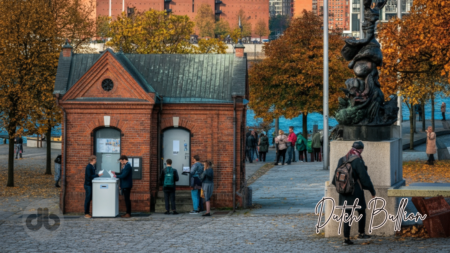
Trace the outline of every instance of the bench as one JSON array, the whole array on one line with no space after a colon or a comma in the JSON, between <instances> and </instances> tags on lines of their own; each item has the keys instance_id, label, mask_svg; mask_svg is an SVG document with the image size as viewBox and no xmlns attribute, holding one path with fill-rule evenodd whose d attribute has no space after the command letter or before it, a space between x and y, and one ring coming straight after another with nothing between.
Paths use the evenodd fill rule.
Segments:
<instances>
[{"instance_id":1,"label":"bench","mask_svg":"<svg viewBox=\"0 0 450 253\"><path fill-rule=\"evenodd\" d=\"M412 201L416 208L422 215L426 214L427 218L423 222L430 237L450 237L450 205L445 201L444 197L450 197L450 184L446 183L413 183L412 185L406 186L393 187L388 190L388 197L412 197ZM424 199L429 198L431 199Z\"/></svg>"}]
</instances>

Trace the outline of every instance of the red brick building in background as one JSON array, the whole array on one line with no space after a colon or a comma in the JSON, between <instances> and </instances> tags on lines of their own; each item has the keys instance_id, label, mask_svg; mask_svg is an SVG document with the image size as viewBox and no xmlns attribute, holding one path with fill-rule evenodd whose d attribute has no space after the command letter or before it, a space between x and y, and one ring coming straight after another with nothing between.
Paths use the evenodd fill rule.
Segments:
<instances>
[{"instance_id":1,"label":"red brick building in background","mask_svg":"<svg viewBox=\"0 0 450 253\"><path fill-rule=\"evenodd\" d=\"M109 16L114 17L118 15L122 12L134 7L136 11L140 12L152 9L160 11L165 10L169 10L176 15L186 15L193 21L201 4L209 4L213 9L217 19L223 19L227 20L232 28L237 27L238 23L237 15L240 9L245 11L246 17L241 17L247 19L252 25L253 30L258 20L264 20L267 24L268 28L269 16L269 0L96 0L96 16ZM255 33L253 36L259 38Z\"/></svg>"},{"instance_id":2,"label":"red brick building in background","mask_svg":"<svg viewBox=\"0 0 450 253\"><path fill-rule=\"evenodd\" d=\"M344 30L350 30L350 0L329 0L329 28L332 29L340 28ZM323 15L323 0L295 0L294 5L294 17L300 17L304 9L308 11L312 11L318 15Z\"/></svg>"},{"instance_id":3,"label":"red brick building in background","mask_svg":"<svg viewBox=\"0 0 450 253\"><path fill-rule=\"evenodd\" d=\"M247 67L247 57L242 48L236 48L236 54L184 55L144 55L116 53L109 49L99 54L74 54L70 45L65 45L60 55L54 91L64 115L62 127L63 141L61 208L65 212L82 213L85 194L84 185L85 169L88 157L93 154L97 156L97 170L120 170L116 159L121 155L140 158L140 174L133 175L133 187L131 192L132 212L147 212L155 209L158 192L162 191L159 176L165 160L169 158L174 160L174 166L184 181L177 184L177 194L190 193L189 175L181 175L182 167L191 167L191 157L196 154L200 155L201 160L211 160L214 164L214 192L211 206L220 207L233 207L233 171L235 166L237 202L241 204L243 200L239 194L245 186L245 177L244 148L246 117L246 102L248 98ZM120 144L119 151L108 153L100 150L98 138L111 138L110 133L117 133L115 138ZM170 138L173 131L181 132L184 137L178 139L178 147ZM120 209L124 211L124 201L120 196ZM186 208L193 209L190 203ZM183 209L178 205L176 210ZM181 159L182 163L175 160Z\"/></svg>"}]
</instances>

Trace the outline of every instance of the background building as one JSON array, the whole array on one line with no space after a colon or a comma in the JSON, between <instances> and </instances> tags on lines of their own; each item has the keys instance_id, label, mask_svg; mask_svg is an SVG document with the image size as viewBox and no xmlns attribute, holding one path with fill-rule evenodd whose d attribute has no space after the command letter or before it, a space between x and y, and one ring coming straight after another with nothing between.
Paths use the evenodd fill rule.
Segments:
<instances>
[{"instance_id":1,"label":"background building","mask_svg":"<svg viewBox=\"0 0 450 253\"><path fill-rule=\"evenodd\" d=\"M216 16L216 20L221 19L227 20L232 28L237 27L238 21L237 15L240 9L245 11L246 18L251 24L253 30L258 20L264 20L268 26L269 16L269 0L256 0L252 1L238 0L177 0L176 2L171 0L96 0L96 16L109 16L114 17L118 15L123 11L130 11L129 8L135 8L135 11L139 12L151 9L157 10L159 11L166 10L176 15L186 15L193 21L201 4L208 4L214 9ZM290 0L283 0L288 2L286 13L290 13ZM254 35L254 36L259 38L259 36Z\"/></svg>"},{"instance_id":2,"label":"background building","mask_svg":"<svg viewBox=\"0 0 450 253\"><path fill-rule=\"evenodd\" d=\"M354 37L358 37L359 35L360 19L359 14L360 16L360 4L361 0L351 0L352 2L350 9L351 13L350 17L350 21L351 25L347 31L347 29L343 32ZM387 22L389 19L397 17L397 0L388 0L387 4L381 11L380 16L381 14L380 21L383 22ZM408 15L410 11L412 4L413 0L401 0L402 5L401 8L402 12L402 16L404 15Z\"/></svg>"},{"instance_id":3,"label":"background building","mask_svg":"<svg viewBox=\"0 0 450 253\"><path fill-rule=\"evenodd\" d=\"M269 0L269 4L270 16L283 15L292 15L291 0Z\"/></svg>"},{"instance_id":4,"label":"background building","mask_svg":"<svg viewBox=\"0 0 450 253\"><path fill-rule=\"evenodd\" d=\"M329 28L334 29L339 28L344 30L349 30L350 24L350 17L349 0L329 0ZM317 15L323 16L323 0L295 0L294 5L294 17L300 17L303 10L312 11Z\"/></svg>"}]
</instances>

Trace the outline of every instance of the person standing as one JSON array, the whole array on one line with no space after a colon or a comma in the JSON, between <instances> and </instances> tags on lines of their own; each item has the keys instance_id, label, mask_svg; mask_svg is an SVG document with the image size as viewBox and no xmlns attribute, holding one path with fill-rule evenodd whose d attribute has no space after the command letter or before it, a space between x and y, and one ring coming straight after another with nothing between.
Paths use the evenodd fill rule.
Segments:
<instances>
[{"instance_id":1,"label":"person standing","mask_svg":"<svg viewBox=\"0 0 450 253\"><path fill-rule=\"evenodd\" d=\"M321 147L320 132L318 131L313 135L311 144L313 151L314 155L314 159L315 161L319 161L319 156Z\"/></svg>"},{"instance_id":2,"label":"person standing","mask_svg":"<svg viewBox=\"0 0 450 253\"><path fill-rule=\"evenodd\" d=\"M85 201L84 206L85 218L91 218L93 217L89 214L90 212L90 204L92 200L92 180L95 178L100 177L104 174L95 174L96 168L95 169L96 160L96 156L93 155L88 158L88 162L89 162L85 169L85 180L84 184L85 194Z\"/></svg>"},{"instance_id":3,"label":"person standing","mask_svg":"<svg viewBox=\"0 0 450 253\"><path fill-rule=\"evenodd\" d=\"M288 139L286 135L284 135L284 131L280 130L279 129L279 134L275 139L275 143L277 144L278 148L275 165L278 165L278 163L280 159L281 156L282 158L282 165L284 165L285 161L285 156L287 147L286 145L287 139Z\"/></svg>"},{"instance_id":4,"label":"person standing","mask_svg":"<svg viewBox=\"0 0 450 253\"><path fill-rule=\"evenodd\" d=\"M419 115L419 121L422 121L422 104L418 104L417 111L417 112Z\"/></svg>"},{"instance_id":5,"label":"person standing","mask_svg":"<svg viewBox=\"0 0 450 253\"><path fill-rule=\"evenodd\" d=\"M172 168L172 160L167 158L166 162L167 166L166 168L162 170L162 172L160 176L160 182L162 183L163 187L165 206L166 212L163 214L170 214L170 207L172 207L172 214L177 215L175 202L175 198L176 182L180 181L179 180L179 176L178 173L176 169Z\"/></svg>"},{"instance_id":6,"label":"person standing","mask_svg":"<svg viewBox=\"0 0 450 253\"><path fill-rule=\"evenodd\" d=\"M256 162L260 161L259 160L258 147L258 143L259 139L257 134L255 130L252 130L251 135L252 135L254 139L253 138L252 149L252 157L255 158Z\"/></svg>"},{"instance_id":7,"label":"person standing","mask_svg":"<svg viewBox=\"0 0 450 253\"><path fill-rule=\"evenodd\" d=\"M120 217L125 218L130 218L131 216L131 202L130 198L132 186L133 186L132 173L132 169L131 165L128 161L128 157L124 155L120 155L119 161L122 166L122 170L118 173L112 172L116 177L120 179L120 187L122 190L124 197L126 208L126 214L125 214Z\"/></svg>"},{"instance_id":8,"label":"person standing","mask_svg":"<svg viewBox=\"0 0 450 253\"><path fill-rule=\"evenodd\" d=\"M294 132L294 128L295 127L291 126L289 128L289 133L286 144L287 144L287 155L288 153L287 164L289 165L292 163L290 162L295 162L294 154L295 150L295 144L297 140L297 137L295 133Z\"/></svg>"},{"instance_id":9,"label":"person standing","mask_svg":"<svg viewBox=\"0 0 450 253\"><path fill-rule=\"evenodd\" d=\"M246 148L248 159L250 163L253 163L254 155L254 149L256 149L256 143L257 143L255 138L253 134L251 134L247 137L246 142Z\"/></svg>"},{"instance_id":10,"label":"person standing","mask_svg":"<svg viewBox=\"0 0 450 253\"><path fill-rule=\"evenodd\" d=\"M445 102L442 102L441 106L442 120L445 121L446 121L445 114L446 110L446 106Z\"/></svg>"},{"instance_id":11,"label":"person standing","mask_svg":"<svg viewBox=\"0 0 450 253\"><path fill-rule=\"evenodd\" d=\"M190 212L190 214L198 214L202 208L200 208L201 203L200 200L200 190L202 185L201 181L199 177L203 171L203 166L200 162L200 158L198 154L193 156L193 161L194 163L191 168L190 172L191 178L191 182L190 186L192 187L191 193L191 197L193 201L193 211Z\"/></svg>"},{"instance_id":12,"label":"person standing","mask_svg":"<svg viewBox=\"0 0 450 253\"><path fill-rule=\"evenodd\" d=\"M308 162L307 161L307 141L303 136L301 133L297 136L296 149L298 150L299 160L300 161Z\"/></svg>"},{"instance_id":13,"label":"person standing","mask_svg":"<svg viewBox=\"0 0 450 253\"><path fill-rule=\"evenodd\" d=\"M18 159L19 154L21 159L22 158L23 148L23 140L21 136L18 136L17 138L16 136L14 140L16 144L16 154L15 159Z\"/></svg>"},{"instance_id":14,"label":"person standing","mask_svg":"<svg viewBox=\"0 0 450 253\"><path fill-rule=\"evenodd\" d=\"M356 210L362 217L358 223L358 229L359 235L355 238L362 240L366 240L371 238L370 236L365 234L366 214L366 203L364 195L364 190L368 190L374 199L376 195L376 192L371 181L370 177L367 172L367 167L365 164L361 155L365 145L360 141L358 141L353 143L351 150L347 154L339 160L337 168L346 163L350 164L352 169L352 176L355 182L352 194L347 195L339 194L339 205L343 205L345 200L348 207L352 206L355 200L359 199L358 205L362 207ZM343 246L355 244L350 239L350 226L348 222L344 222L344 239ZM351 212L351 208L344 211L350 216ZM336 175L333 179L332 184L336 186Z\"/></svg>"},{"instance_id":15,"label":"person standing","mask_svg":"<svg viewBox=\"0 0 450 253\"><path fill-rule=\"evenodd\" d=\"M212 162L208 160L204 163L204 170L200 176L200 178L202 182L202 189L203 191L206 204L206 212L201 216L211 216L210 211L210 199L211 199L214 187L213 180L213 175Z\"/></svg>"},{"instance_id":16,"label":"person standing","mask_svg":"<svg viewBox=\"0 0 450 253\"><path fill-rule=\"evenodd\" d=\"M436 145L436 135L433 131L431 126L429 126L427 132L426 151L427 156L428 154L428 161L425 163L429 165L434 165L435 157L434 159L434 154L435 154L437 150Z\"/></svg>"},{"instance_id":17,"label":"person standing","mask_svg":"<svg viewBox=\"0 0 450 253\"><path fill-rule=\"evenodd\" d=\"M261 133L261 137L259 139L259 144L258 142L259 147L259 151L260 159L263 163L264 162L266 161L266 155L268 151L269 147L269 141L267 136L263 133Z\"/></svg>"},{"instance_id":18,"label":"person standing","mask_svg":"<svg viewBox=\"0 0 450 253\"><path fill-rule=\"evenodd\" d=\"M55 173L55 178L54 176L55 183L55 187L60 187L59 185L59 181L61 177L61 155L58 155L54 161L55 163L54 167Z\"/></svg>"}]
</instances>

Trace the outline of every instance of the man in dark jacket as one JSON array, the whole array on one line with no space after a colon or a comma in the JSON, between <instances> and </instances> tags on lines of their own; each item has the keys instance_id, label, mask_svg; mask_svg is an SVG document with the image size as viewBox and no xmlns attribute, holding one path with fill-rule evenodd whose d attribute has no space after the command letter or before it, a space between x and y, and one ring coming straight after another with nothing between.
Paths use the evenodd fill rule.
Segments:
<instances>
[{"instance_id":1,"label":"man in dark jacket","mask_svg":"<svg viewBox=\"0 0 450 253\"><path fill-rule=\"evenodd\" d=\"M21 159L22 158L23 148L23 140L21 136L17 136L19 137L15 137L14 139L16 147L16 154L15 159L18 159L19 154Z\"/></svg>"},{"instance_id":2,"label":"man in dark jacket","mask_svg":"<svg viewBox=\"0 0 450 253\"><path fill-rule=\"evenodd\" d=\"M172 168L172 160L167 158L166 162L167 166L166 168L162 170L162 172L160 176L160 181L163 186L163 188L165 203L166 212L163 214L170 214L170 205L171 203L172 210L174 215L179 214L176 212L175 199L175 194L176 182L180 180L179 179L178 173L176 169ZM173 177L173 185L165 185L165 181L166 173L168 173L169 171L168 175Z\"/></svg>"},{"instance_id":3,"label":"man in dark jacket","mask_svg":"<svg viewBox=\"0 0 450 253\"><path fill-rule=\"evenodd\" d=\"M104 174L95 174L96 169L94 165L96 164L96 156L92 155L93 156L90 156L88 160L89 164L86 166L85 173L85 180L84 184L85 194L85 202L84 204L85 218L91 218L93 217L89 214L90 210L90 204L92 200L92 180L97 177L100 177Z\"/></svg>"},{"instance_id":4,"label":"man in dark jacket","mask_svg":"<svg viewBox=\"0 0 450 253\"><path fill-rule=\"evenodd\" d=\"M130 198L131 190L133 185L132 176L132 169L127 157L128 156L122 155L121 155L119 159L120 162L123 167L120 173L111 172L116 176L116 177L120 179L120 187L122 190L124 196L126 208L126 214L121 216L123 218L130 218L131 216L131 202Z\"/></svg>"},{"instance_id":5,"label":"man in dark jacket","mask_svg":"<svg viewBox=\"0 0 450 253\"><path fill-rule=\"evenodd\" d=\"M246 146L247 156L250 163L254 162L253 161L254 148L255 150L256 148L256 138L251 134L247 137L246 142Z\"/></svg>"},{"instance_id":6,"label":"man in dark jacket","mask_svg":"<svg viewBox=\"0 0 450 253\"><path fill-rule=\"evenodd\" d=\"M358 205L362 206L360 209L356 209L359 215L362 215L362 219L358 223L358 233L357 239L370 239L370 236L365 234L366 212L366 203L364 195L364 190L370 191L373 199L376 194L375 190L371 181L370 177L367 172L367 167L364 162L361 155L364 148L364 144L360 141L356 141L352 146L352 148L345 157L343 157L339 160L337 168L339 168L344 162L353 157L356 156L356 159L351 162L352 171L352 175L355 181L354 190L353 194L349 195L339 195L339 205L343 205L345 200L347 203L347 205L350 209L346 209L345 212L349 215L351 215L351 207L356 199L359 199ZM351 245L354 243L349 239L350 235L350 228L349 223L344 223L344 240L343 245ZM334 176L332 184L335 185L335 177Z\"/></svg>"}]
</instances>

